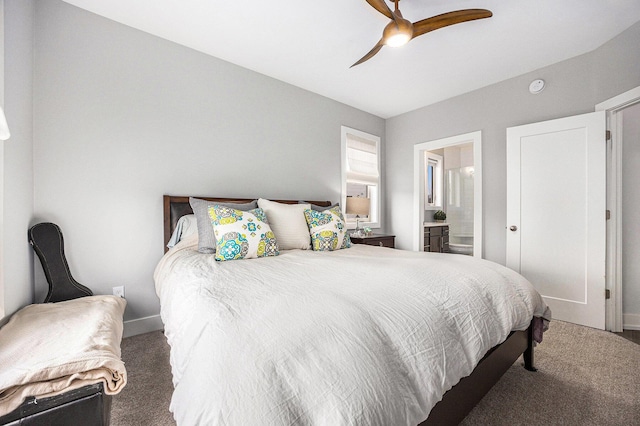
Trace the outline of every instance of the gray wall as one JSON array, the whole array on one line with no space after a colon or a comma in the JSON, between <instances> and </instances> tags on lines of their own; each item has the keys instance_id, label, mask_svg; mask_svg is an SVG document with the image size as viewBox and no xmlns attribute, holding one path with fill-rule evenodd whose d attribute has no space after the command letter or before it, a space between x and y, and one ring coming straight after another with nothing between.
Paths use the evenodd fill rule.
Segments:
<instances>
[{"instance_id":1,"label":"gray wall","mask_svg":"<svg viewBox=\"0 0 640 426\"><path fill-rule=\"evenodd\" d=\"M76 279L101 294L110 294L113 286L125 285L128 304L124 320L144 319L158 325L159 305L152 278L154 268L163 253L162 194L166 194L337 200L340 195L340 134L341 124L383 137L384 144L385 120L370 114L114 22L56 0L37 1L35 18L34 133L35 219L57 222L64 232L68 262ZM36 259L36 298L44 296L45 282ZM129 332L137 332L143 323L129 322Z\"/></svg>"},{"instance_id":2,"label":"gray wall","mask_svg":"<svg viewBox=\"0 0 640 426\"><path fill-rule=\"evenodd\" d=\"M640 261L640 222L637 217L640 210L640 192L637 184L640 180L640 103L622 110L623 120L622 195L622 227L623 231L622 244L622 281L623 303L623 324L632 324L636 327L640 327Z\"/></svg>"},{"instance_id":3,"label":"gray wall","mask_svg":"<svg viewBox=\"0 0 640 426\"><path fill-rule=\"evenodd\" d=\"M506 128L519 125L594 111L596 104L640 85L640 22L613 39L590 53L432 105L388 119L386 130L386 185L390 190L386 193L388 230L397 236L396 247L410 249L412 242L413 174L413 145L428 141L479 130L483 131L483 180L484 258L504 264L506 256ZM542 93L532 96L528 91L528 84L536 78L543 78L548 84Z\"/></svg>"},{"instance_id":4,"label":"gray wall","mask_svg":"<svg viewBox=\"0 0 640 426\"><path fill-rule=\"evenodd\" d=\"M4 99L5 111L11 134L10 140L4 142L0 141L4 148L3 163L0 169L2 176L4 197L2 216L2 238L3 254L1 267L4 278L4 311L7 316L32 301L33 297L31 248L27 242L27 230L30 225L33 214L33 164L32 159L33 137L32 133L33 113L33 27L34 3L30 0L4 0Z\"/></svg>"},{"instance_id":5,"label":"gray wall","mask_svg":"<svg viewBox=\"0 0 640 426\"><path fill-rule=\"evenodd\" d=\"M80 10L58 0L5 0L5 101L13 137L5 144L2 176L4 183L3 234L5 290L5 314L9 314L33 300L32 269L36 274L35 300L42 299L47 288L37 259L33 265L25 234L29 225L42 220L56 221L64 230L68 260L75 277L99 293L110 293L113 286L125 284L129 303L126 314L130 330L144 330L145 324L157 325L159 308L152 281L153 270L162 253L161 197L163 193L286 198L311 198L337 200L340 192L340 125L383 136L386 230L396 234L398 247L411 248L413 144L478 130L483 130L485 258L505 263L505 133L506 127L592 111L595 104L640 84L640 23L591 53L385 121L380 118ZM533 78L544 78L549 86L539 95L531 96L526 89Z\"/></svg>"}]
</instances>

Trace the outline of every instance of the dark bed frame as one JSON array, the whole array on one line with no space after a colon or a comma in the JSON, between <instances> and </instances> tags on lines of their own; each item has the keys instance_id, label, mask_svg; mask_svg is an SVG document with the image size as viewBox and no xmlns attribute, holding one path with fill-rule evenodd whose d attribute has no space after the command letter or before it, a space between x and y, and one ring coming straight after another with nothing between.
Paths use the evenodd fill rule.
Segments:
<instances>
[{"instance_id":1,"label":"dark bed frame","mask_svg":"<svg viewBox=\"0 0 640 426\"><path fill-rule=\"evenodd\" d=\"M436 404L431 411L428 418L418 426L437 425L455 425L459 424L500 378L516 361L522 354L524 358L524 367L530 371L536 371L534 364L533 337L533 327L532 322L527 330L511 332L505 341L488 351L470 375L462 379L455 386L445 393L441 401ZM163 199L164 211L164 234L165 252L167 251L166 244L169 240L176 226L178 219L184 215L193 213L190 205L188 196L174 196L164 195ZM206 200L220 202L249 203L255 199L198 197ZM322 206L329 206L333 203L327 201L307 201L311 203ZM281 203L292 204L297 204L299 200L273 200Z\"/></svg>"}]
</instances>

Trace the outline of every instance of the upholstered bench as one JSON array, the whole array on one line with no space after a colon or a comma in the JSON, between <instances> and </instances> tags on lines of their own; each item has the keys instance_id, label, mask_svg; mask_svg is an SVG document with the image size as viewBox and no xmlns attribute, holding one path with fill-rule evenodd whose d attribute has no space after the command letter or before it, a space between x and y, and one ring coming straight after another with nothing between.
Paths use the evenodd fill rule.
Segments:
<instances>
[{"instance_id":1,"label":"upholstered bench","mask_svg":"<svg viewBox=\"0 0 640 426\"><path fill-rule=\"evenodd\" d=\"M32 425L36 424L57 425L108 425L110 419L111 395L116 394L126 385L126 370L121 359L120 346L123 330L123 315L126 303L124 299L113 296L88 296L56 303L32 304L16 312L0 330L0 425Z\"/></svg>"}]
</instances>

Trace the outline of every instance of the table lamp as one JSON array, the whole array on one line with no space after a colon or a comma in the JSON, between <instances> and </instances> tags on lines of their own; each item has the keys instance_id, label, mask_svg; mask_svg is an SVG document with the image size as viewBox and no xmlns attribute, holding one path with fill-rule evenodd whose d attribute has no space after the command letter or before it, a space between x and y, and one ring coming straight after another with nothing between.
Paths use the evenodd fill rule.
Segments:
<instances>
[{"instance_id":1,"label":"table lamp","mask_svg":"<svg viewBox=\"0 0 640 426\"><path fill-rule=\"evenodd\" d=\"M370 208L370 199L362 197L346 197L346 214L356 215L356 228L353 236L362 236L362 231L359 226L359 222L360 216L368 216Z\"/></svg>"}]
</instances>

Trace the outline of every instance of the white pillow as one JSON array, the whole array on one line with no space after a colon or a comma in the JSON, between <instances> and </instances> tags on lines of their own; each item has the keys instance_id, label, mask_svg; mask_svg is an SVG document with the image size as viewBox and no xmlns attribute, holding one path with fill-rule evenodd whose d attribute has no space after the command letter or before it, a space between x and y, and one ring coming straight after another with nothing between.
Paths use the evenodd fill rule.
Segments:
<instances>
[{"instance_id":1,"label":"white pillow","mask_svg":"<svg viewBox=\"0 0 640 426\"><path fill-rule=\"evenodd\" d=\"M297 249L301 249L306 250L310 248L310 237L304 213L305 209L310 209L310 204L285 204L259 198L258 205L265 212L270 226L276 237L278 244L280 250Z\"/></svg>"},{"instance_id":2,"label":"white pillow","mask_svg":"<svg viewBox=\"0 0 640 426\"><path fill-rule=\"evenodd\" d=\"M174 246L182 240L198 231L197 225L196 218L194 214L189 214L181 217L178 221L175 230L166 246L171 249Z\"/></svg>"}]
</instances>

